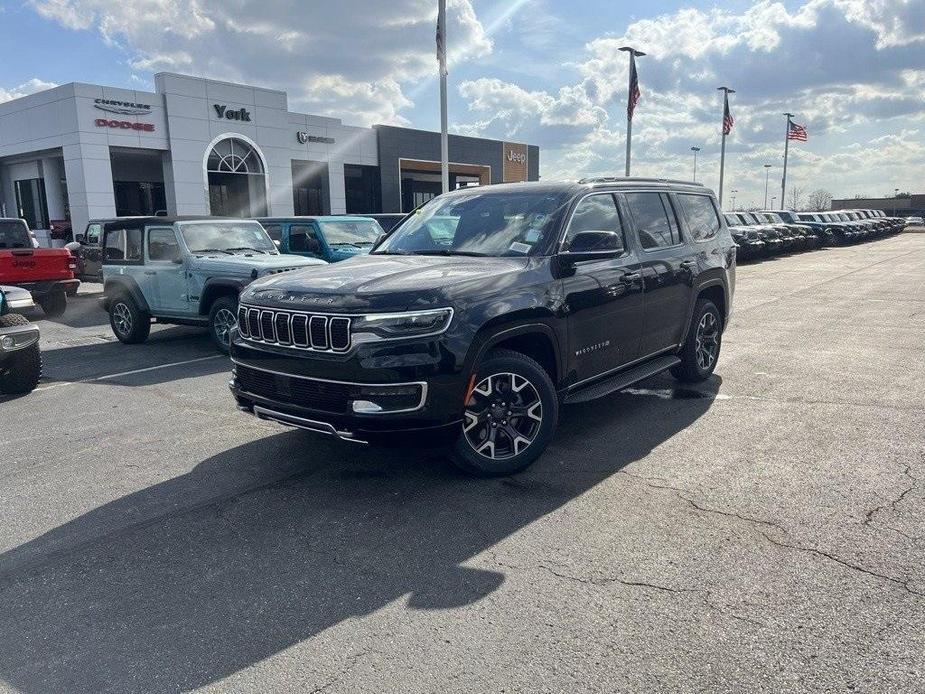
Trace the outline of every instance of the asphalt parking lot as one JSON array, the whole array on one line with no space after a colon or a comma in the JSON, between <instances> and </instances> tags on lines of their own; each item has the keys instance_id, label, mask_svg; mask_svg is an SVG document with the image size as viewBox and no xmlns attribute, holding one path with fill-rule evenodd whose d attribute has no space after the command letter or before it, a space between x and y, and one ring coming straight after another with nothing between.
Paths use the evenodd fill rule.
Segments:
<instances>
[{"instance_id":1,"label":"asphalt parking lot","mask_svg":"<svg viewBox=\"0 0 925 694\"><path fill-rule=\"evenodd\" d=\"M148 344L128 347L116 342L88 284L58 322L41 321L46 368L39 390L24 398L0 400L0 623L0 686L24 692L316 691L339 692L925 691L925 234L907 233L866 244L768 260L739 268L735 308L715 378L696 390L675 390L671 378L660 377L607 399L565 409L558 436L541 461L510 480L473 480L456 473L438 452L366 449L315 437L238 414L226 388L229 366L199 329L156 327Z\"/></svg>"}]
</instances>

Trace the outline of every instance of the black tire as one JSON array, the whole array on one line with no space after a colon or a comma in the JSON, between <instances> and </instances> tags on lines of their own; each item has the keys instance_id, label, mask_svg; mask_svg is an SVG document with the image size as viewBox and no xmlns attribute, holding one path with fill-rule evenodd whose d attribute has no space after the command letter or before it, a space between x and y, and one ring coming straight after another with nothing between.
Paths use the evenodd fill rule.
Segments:
<instances>
[{"instance_id":1,"label":"black tire","mask_svg":"<svg viewBox=\"0 0 925 694\"><path fill-rule=\"evenodd\" d=\"M451 458L456 465L469 474L485 477L510 475L528 467L544 452L553 437L557 424L559 403L553 382L546 370L530 357L515 351L500 349L490 352L477 369L472 393L464 417L463 430L453 446ZM514 415L518 410L524 413L520 416Z\"/></svg>"},{"instance_id":2,"label":"black tire","mask_svg":"<svg viewBox=\"0 0 925 694\"><path fill-rule=\"evenodd\" d=\"M686 340L679 355L681 363L671 369L672 375L680 381L694 383L704 381L712 375L720 355L723 327L723 318L715 304L710 300L702 298L697 301Z\"/></svg>"},{"instance_id":3,"label":"black tire","mask_svg":"<svg viewBox=\"0 0 925 694\"><path fill-rule=\"evenodd\" d=\"M60 291L46 296L39 300L39 303L47 317L52 318L59 317L65 313L67 305L67 299L65 291Z\"/></svg>"},{"instance_id":4,"label":"black tire","mask_svg":"<svg viewBox=\"0 0 925 694\"><path fill-rule=\"evenodd\" d=\"M232 320L236 325L236 320L238 305L237 297L229 296L222 296L215 300L210 309L209 316L209 331L213 342L221 353L228 354L230 347L230 335L231 327L227 324L229 312Z\"/></svg>"},{"instance_id":5,"label":"black tire","mask_svg":"<svg viewBox=\"0 0 925 694\"><path fill-rule=\"evenodd\" d=\"M28 393L35 389L41 377L42 367L40 348L38 343L29 347L13 352L9 359L0 365L0 393L11 395L15 395ZM16 314L0 315L0 328L28 325L29 321L23 316Z\"/></svg>"},{"instance_id":6,"label":"black tire","mask_svg":"<svg viewBox=\"0 0 925 694\"><path fill-rule=\"evenodd\" d=\"M123 344L137 344L145 342L150 334L151 318L149 314L141 310L132 298L126 295L119 295L111 300L109 308L110 324L114 334Z\"/></svg>"}]
</instances>

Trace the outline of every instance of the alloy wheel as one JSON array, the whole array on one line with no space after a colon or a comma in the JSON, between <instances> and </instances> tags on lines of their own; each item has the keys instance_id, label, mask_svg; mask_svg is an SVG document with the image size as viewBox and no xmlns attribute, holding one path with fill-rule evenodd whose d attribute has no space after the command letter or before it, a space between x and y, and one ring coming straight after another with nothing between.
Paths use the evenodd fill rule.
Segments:
<instances>
[{"instance_id":1,"label":"alloy wheel","mask_svg":"<svg viewBox=\"0 0 925 694\"><path fill-rule=\"evenodd\" d=\"M222 308L217 311L214 317L213 324L213 329L216 336L222 344L228 345L230 341L230 331L237 326L236 316L228 309Z\"/></svg>"},{"instance_id":2,"label":"alloy wheel","mask_svg":"<svg viewBox=\"0 0 925 694\"><path fill-rule=\"evenodd\" d=\"M512 373L495 373L481 380L474 388L465 408L463 428L466 441L477 454L493 460L503 460L521 454L536 438L543 422L543 409L538 389L525 377Z\"/></svg>"},{"instance_id":3,"label":"alloy wheel","mask_svg":"<svg viewBox=\"0 0 925 694\"><path fill-rule=\"evenodd\" d=\"M699 323L696 334L696 355L698 366L701 370L706 371L710 369L716 361L719 349L719 322L713 313L708 311L702 317Z\"/></svg>"},{"instance_id":4,"label":"alloy wheel","mask_svg":"<svg viewBox=\"0 0 925 694\"><path fill-rule=\"evenodd\" d=\"M133 321L130 309L126 304L119 302L113 308L113 322L115 327L119 334L124 335L128 335L132 332Z\"/></svg>"}]
</instances>

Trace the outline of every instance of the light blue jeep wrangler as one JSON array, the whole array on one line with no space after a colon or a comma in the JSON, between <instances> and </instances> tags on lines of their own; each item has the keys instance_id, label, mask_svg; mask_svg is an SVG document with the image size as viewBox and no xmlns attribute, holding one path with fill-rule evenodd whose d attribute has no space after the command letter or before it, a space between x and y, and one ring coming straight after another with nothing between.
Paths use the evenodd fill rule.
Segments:
<instances>
[{"instance_id":1,"label":"light blue jeep wrangler","mask_svg":"<svg viewBox=\"0 0 925 694\"><path fill-rule=\"evenodd\" d=\"M182 217L144 217L113 220L103 224L102 247L103 307L108 311L113 332L120 341L127 344L144 342L149 334L153 317L158 323L207 326L219 351L227 353L231 328L235 327L239 291L254 279L313 265L326 265L322 260L281 254L260 224L253 220Z\"/></svg>"}]
</instances>

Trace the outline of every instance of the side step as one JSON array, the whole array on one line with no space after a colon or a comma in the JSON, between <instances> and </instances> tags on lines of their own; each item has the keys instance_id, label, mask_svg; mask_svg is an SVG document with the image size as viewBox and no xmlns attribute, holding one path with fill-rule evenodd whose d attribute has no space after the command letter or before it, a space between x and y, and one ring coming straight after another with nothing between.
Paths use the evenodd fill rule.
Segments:
<instances>
[{"instance_id":1,"label":"side step","mask_svg":"<svg viewBox=\"0 0 925 694\"><path fill-rule=\"evenodd\" d=\"M628 387L646 378L653 376L682 362L676 355L661 357L653 361L645 363L600 381L596 382L566 395L563 401L566 405L591 401Z\"/></svg>"}]
</instances>

